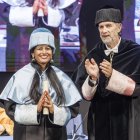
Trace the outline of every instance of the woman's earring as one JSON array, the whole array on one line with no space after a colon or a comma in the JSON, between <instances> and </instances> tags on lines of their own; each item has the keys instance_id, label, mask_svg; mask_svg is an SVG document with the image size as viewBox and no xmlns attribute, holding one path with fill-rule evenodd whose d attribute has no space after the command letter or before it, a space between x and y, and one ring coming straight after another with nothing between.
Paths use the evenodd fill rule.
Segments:
<instances>
[{"instance_id":1,"label":"woman's earring","mask_svg":"<svg viewBox=\"0 0 140 140\"><path fill-rule=\"evenodd\" d=\"M50 63L53 64L54 62L53 58L52 60L51 58Z\"/></svg>"},{"instance_id":2,"label":"woman's earring","mask_svg":"<svg viewBox=\"0 0 140 140\"><path fill-rule=\"evenodd\" d=\"M32 62L35 62L35 59L33 55L32 58Z\"/></svg>"}]
</instances>

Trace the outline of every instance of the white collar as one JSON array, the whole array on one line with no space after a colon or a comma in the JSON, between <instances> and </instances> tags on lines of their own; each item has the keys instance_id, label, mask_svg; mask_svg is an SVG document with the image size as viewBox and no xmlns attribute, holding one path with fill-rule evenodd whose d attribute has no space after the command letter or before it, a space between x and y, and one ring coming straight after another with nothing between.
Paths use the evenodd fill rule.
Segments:
<instances>
[{"instance_id":1,"label":"white collar","mask_svg":"<svg viewBox=\"0 0 140 140\"><path fill-rule=\"evenodd\" d=\"M121 41L121 37L118 43L114 48L110 48L106 45L107 50L104 50L105 54L108 56L111 52L118 53L118 48Z\"/></svg>"}]
</instances>

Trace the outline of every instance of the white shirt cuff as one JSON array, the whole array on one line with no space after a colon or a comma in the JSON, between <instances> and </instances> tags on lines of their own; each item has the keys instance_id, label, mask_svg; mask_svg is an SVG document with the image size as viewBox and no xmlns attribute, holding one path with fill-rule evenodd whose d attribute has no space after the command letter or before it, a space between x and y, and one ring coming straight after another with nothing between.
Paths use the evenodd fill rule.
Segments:
<instances>
[{"instance_id":1,"label":"white shirt cuff","mask_svg":"<svg viewBox=\"0 0 140 140\"><path fill-rule=\"evenodd\" d=\"M91 100L93 97L96 91L97 87L97 85L93 86L90 86L89 83L89 79L90 81L89 77L90 76L88 76L85 81L83 85L82 86L82 91L83 97L87 100Z\"/></svg>"}]
</instances>

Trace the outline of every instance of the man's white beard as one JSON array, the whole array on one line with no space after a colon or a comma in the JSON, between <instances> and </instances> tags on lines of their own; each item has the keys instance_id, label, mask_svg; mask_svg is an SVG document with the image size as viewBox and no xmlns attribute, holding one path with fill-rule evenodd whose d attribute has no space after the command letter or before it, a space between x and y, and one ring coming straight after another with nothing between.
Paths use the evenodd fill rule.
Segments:
<instances>
[{"instance_id":1,"label":"man's white beard","mask_svg":"<svg viewBox=\"0 0 140 140\"><path fill-rule=\"evenodd\" d=\"M110 37L104 37L106 38L101 38L103 42L103 43L107 45L112 43L113 39Z\"/></svg>"}]
</instances>

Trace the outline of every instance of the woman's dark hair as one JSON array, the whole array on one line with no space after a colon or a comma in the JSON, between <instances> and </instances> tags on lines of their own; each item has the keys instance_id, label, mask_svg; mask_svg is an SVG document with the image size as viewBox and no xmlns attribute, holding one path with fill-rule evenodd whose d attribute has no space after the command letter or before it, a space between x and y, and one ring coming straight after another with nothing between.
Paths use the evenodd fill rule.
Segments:
<instances>
[{"instance_id":1,"label":"woman's dark hair","mask_svg":"<svg viewBox=\"0 0 140 140\"><path fill-rule=\"evenodd\" d=\"M59 80L54 70L51 66L51 64L48 64L47 68L46 73L47 76L51 86L53 87L56 92L57 96L56 97L56 102L58 105L62 105L60 104L65 103L65 98L63 88L60 81ZM30 96L33 101L34 99L35 104L37 104L40 98L42 93L39 92L41 92L40 90L39 83L40 79L38 74L39 72L41 74L40 66L34 61L30 63L32 64L31 65L37 70L34 75L31 86L30 91ZM38 70L38 73L37 72Z\"/></svg>"}]
</instances>

